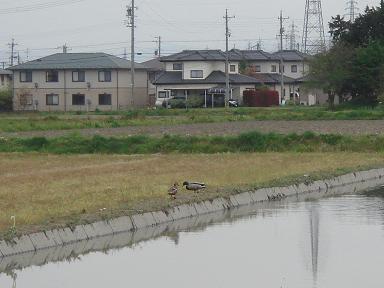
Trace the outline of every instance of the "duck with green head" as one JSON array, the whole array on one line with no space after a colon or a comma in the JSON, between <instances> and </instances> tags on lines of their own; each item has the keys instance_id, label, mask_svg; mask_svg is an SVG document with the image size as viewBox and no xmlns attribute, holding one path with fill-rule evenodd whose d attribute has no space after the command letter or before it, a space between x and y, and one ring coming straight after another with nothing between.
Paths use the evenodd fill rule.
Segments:
<instances>
[{"instance_id":1,"label":"duck with green head","mask_svg":"<svg viewBox=\"0 0 384 288\"><path fill-rule=\"evenodd\" d=\"M206 185L204 183L192 182L185 181L183 184L183 186L185 186L187 190L191 191L198 192L205 189L206 187Z\"/></svg>"}]
</instances>

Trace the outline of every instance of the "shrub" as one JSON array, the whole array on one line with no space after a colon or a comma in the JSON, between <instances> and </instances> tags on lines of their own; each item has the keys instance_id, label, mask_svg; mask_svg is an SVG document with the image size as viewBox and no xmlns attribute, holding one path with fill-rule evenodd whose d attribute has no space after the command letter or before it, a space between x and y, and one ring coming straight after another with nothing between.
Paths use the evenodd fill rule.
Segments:
<instances>
[{"instance_id":1,"label":"shrub","mask_svg":"<svg viewBox=\"0 0 384 288\"><path fill-rule=\"evenodd\" d=\"M13 109L12 92L10 89L6 89L4 90L0 90L0 111L10 111Z\"/></svg>"}]
</instances>

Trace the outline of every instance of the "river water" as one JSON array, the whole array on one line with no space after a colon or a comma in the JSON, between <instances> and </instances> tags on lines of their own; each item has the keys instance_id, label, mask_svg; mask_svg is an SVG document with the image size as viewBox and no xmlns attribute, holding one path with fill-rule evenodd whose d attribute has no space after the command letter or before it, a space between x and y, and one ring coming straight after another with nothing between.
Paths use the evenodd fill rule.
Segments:
<instances>
[{"instance_id":1,"label":"river water","mask_svg":"<svg viewBox=\"0 0 384 288\"><path fill-rule=\"evenodd\" d=\"M74 258L70 261L49 262L40 266L33 266L0 274L0 287L37 288L70 288L180 287L184 288L209 287L226 288L224 287L303 288L317 287L322 288L378 288L384 287L384 192L369 193L301 201L291 201L255 206L248 210L247 215L240 217L231 217L198 229L189 229L176 233L170 233L116 250L90 253Z\"/></svg>"}]
</instances>

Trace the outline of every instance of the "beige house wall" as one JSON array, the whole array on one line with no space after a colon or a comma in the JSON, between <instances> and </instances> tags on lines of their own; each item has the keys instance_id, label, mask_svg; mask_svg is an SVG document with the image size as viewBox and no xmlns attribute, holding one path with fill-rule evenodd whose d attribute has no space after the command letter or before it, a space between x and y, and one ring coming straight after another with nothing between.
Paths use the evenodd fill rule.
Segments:
<instances>
[{"instance_id":1,"label":"beige house wall","mask_svg":"<svg viewBox=\"0 0 384 288\"><path fill-rule=\"evenodd\" d=\"M285 62L284 63L284 75L294 79L298 79L304 77L307 72L308 72L309 68L308 64L300 61L289 61ZM259 65L261 69L260 73L271 73L280 74L279 71L280 62L278 61L253 61L248 63L248 65ZM291 67L294 65L298 66L297 67L297 72L292 72ZM276 72L272 72L272 65L276 66Z\"/></svg>"},{"instance_id":2,"label":"beige house wall","mask_svg":"<svg viewBox=\"0 0 384 288\"><path fill-rule=\"evenodd\" d=\"M112 76L111 82L98 82L98 70L85 70L85 82L72 82L72 70L59 71L59 81L54 83L47 83L45 78L46 76L46 71L33 71L31 83L24 83L20 82L20 72L15 70L14 77L14 110L64 111L80 111L109 110L128 109L134 107L149 107L149 101L148 90L149 86L148 76L146 71L136 71L134 96L132 96L131 87L131 75L129 70L111 70ZM72 94L85 94L85 105L72 105ZM46 105L46 94L55 94L59 95L59 105ZM111 94L111 105L99 105L99 94ZM20 101L24 97L21 95L29 95L26 106L24 101ZM90 105L87 105L89 99Z\"/></svg>"},{"instance_id":3,"label":"beige house wall","mask_svg":"<svg viewBox=\"0 0 384 288\"><path fill-rule=\"evenodd\" d=\"M189 79L187 80L193 79L195 78L191 78L191 70L203 70L203 79L207 78L212 72L216 71L220 71L225 72L225 62L223 61L186 61L182 62L167 62L166 65L166 71L170 71L171 72L176 70L173 70L173 64L178 63L182 63L183 65L183 79ZM235 65L235 69L236 68L234 72L230 72L231 74L235 74L239 73L239 62L230 62L229 66L230 65Z\"/></svg>"}]
</instances>

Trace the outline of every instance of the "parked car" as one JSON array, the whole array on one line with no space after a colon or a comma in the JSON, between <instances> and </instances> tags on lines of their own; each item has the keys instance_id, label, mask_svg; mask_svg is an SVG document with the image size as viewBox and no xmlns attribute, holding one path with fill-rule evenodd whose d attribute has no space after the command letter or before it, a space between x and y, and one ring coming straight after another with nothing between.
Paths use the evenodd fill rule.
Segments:
<instances>
[{"instance_id":1,"label":"parked car","mask_svg":"<svg viewBox=\"0 0 384 288\"><path fill-rule=\"evenodd\" d=\"M239 105L238 101L234 99L230 99L228 102L228 106L231 107L239 107Z\"/></svg>"}]
</instances>

